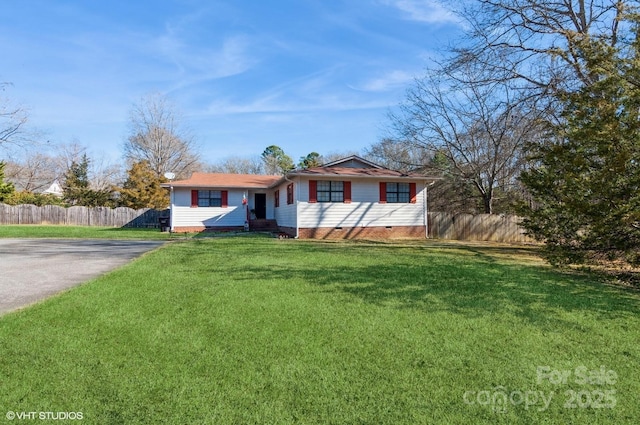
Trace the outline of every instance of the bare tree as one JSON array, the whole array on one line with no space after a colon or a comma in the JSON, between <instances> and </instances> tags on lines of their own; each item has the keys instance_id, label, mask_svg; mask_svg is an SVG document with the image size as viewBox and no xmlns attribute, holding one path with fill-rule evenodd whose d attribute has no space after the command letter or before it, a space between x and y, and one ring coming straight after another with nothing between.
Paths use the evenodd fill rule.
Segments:
<instances>
[{"instance_id":1,"label":"bare tree","mask_svg":"<svg viewBox=\"0 0 640 425\"><path fill-rule=\"evenodd\" d=\"M0 97L0 146L15 144L19 145L26 140L24 140L24 128L27 122L27 113L25 109L21 107L13 105L7 98ZM0 83L0 91L4 91L8 83Z\"/></svg>"},{"instance_id":2,"label":"bare tree","mask_svg":"<svg viewBox=\"0 0 640 425\"><path fill-rule=\"evenodd\" d=\"M56 162L57 177L60 178L70 169L73 163L79 163L82 159L83 156L87 154L87 148L77 140L74 140L69 143L60 144L55 147L55 153L54 157Z\"/></svg>"},{"instance_id":3,"label":"bare tree","mask_svg":"<svg viewBox=\"0 0 640 425\"><path fill-rule=\"evenodd\" d=\"M46 150L42 149L35 150L31 149L27 150L20 155L7 161L6 173L7 179L13 182L18 191L39 192L46 189L56 180L62 182L64 176L74 163L78 165L82 160L84 155L88 155L87 148L77 141L66 144L48 145ZM95 155L89 160L88 175L91 190L107 190L121 182L122 178L122 165L112 163L100 156ZM98 160L92 158L97 156Z\"/></svg>"},{"instance_id":4,"label":"bare tree","mask_svg":"<svg viewBox=\"0 0 640 425\"><path fill-rule=\"evenodd\" d=\"M393 170L407 172L414 171L419 168L423 168L424 164L428 163L430 159L428 152L412 143L400 143L392 138L384 138L379 142L372 145L365 150L364 156L373 162Z\"/></svg>"},{"instance_id":5,"label":"bare tree","mask_svg":"<svg viewBox=\"0 0 640 425\"><path fill-rule=\"evenodd\" d=\"M38 192L47 188L56 180L61 180L64 175L75 161L77 164L86 152L86 147L82 146L79 142L74 141L68 144L51 145L53 144L40 145L37 149L30 148L23 151L18 155L13 157L8 163L7 169L8 171L7 175L15 184L17 191Z\"/></svg>"},{"instance_id":6,"label":"bare tree","mask_svg":"<svg viewBox=\"0 0 640 425\"><path fill-rule=\"evenodd\" d=\"M482 201L482 208L485 213L493 213L495 189L515 184L524 163L524 145L538 137L542 130L540 118L544 111L537 109L536 104L524 99L505 82L486 83L481 76L474 78L472 69L467 69L464 74L433 74L416 81L408 91L406 100L400 107L398 112L390 114L396 142L400 147L395 147L395 153L400 152L400 161L418 160L413 165L431 173L435 170L455 181L472 185Z\"/></svg>"},{"instance_id":7,"label":"bare tree","mask_svg":"<svg viewBox=\"0 0 640 425\"><path fill-rule=\"evenodd\" d=\"M265 170L264 163L261 157L257 156L246 157L236 156L231 156L215 164L210 165L206 168L207 172L218 173L245 174L265 174Z\"/></svg>"},{"instance_id":8,"label":"bare tree","mask_svg":"<svg viewBox=\"0 0 640 425\"><path fill-rule=\"evenodd\" d=\"M87 147L81 144L77 139L70 143L58 145L55 149L56 173L56 178L59 179L66 174L72 165L80 163L85 155L89 157L88 170L88 177L91 189L99 191L105 191L119 184L123 179L124 170L121 164L112 162L100 155L89 155Z\"/></svg>"},{"instance_id":9,"label":"bare tree","mask_svg":"<svg viewBox=\"0 0 640 425\"><path fill-rule=\"evenodd\" d=\"M413 161L429 170L436 169L464 190L471 185L482 200L482 207L485 212L492 212L496 193L519 185L517 178L525 165L525 145L543 140L542 134L549 135L553 125L563 122L562 101L565 94L598 81L600 74L587 66L582 49L586 40L596 40L612 49L633 51L624 43L630 43L634 29L623 16L637 11L637 2L620 0L476 0L471 2L460 2L459 12L466 22L467 35L440 66L440 70L416 81L408 92L405 103L391 117L393 125L392 140L376 145L373 154L389 155L400 165ZM414 148L425 151L428 155L415 154Z\"/></svg>"},{"instance_id":10,"label":"bare tree","mask_svg":"<svg viewBox=\"0 0 640 425\"><path fill-rule=\"evenodd\" d=\"M124 171L121 164L110 162L103 159L99 159L90 163L90 169L89 173L91 188L95 190L104 191L109 190L118 185L122 182Z\"/></svg>"},{"instance_id":11,"label":"bare tree","mask_svg":"<svg viewBox=\"0 0 640 425\"><path fill-rule=\"evenodd\" d=\"M35 192L39 192L46 189L61 175L57 163L57 159L45 153L35 152L27 153L21 160L12 160L7 162L6 177L15 184L16 190L20 191Z\"/></svg>"},{"instance_id":12,"label":"bare tree","mask_svg":"<svg viewBox=\"0 0 640 425\"><path fill-rule=\"evenodd\" d=\"M165 96L156 93L144 97L139 104L134 105L130 113L130 134L124 146L124 156L130 164L146 160L157 175L161 176L168 172L175 173L178 178L186 178L191 173L201 168L196 151L196 147L193 137L181 122L181 118L175 108Z\"/></svg>"},{"instance_id":13,"label":"bare tree","mask_svg":"<svg viewBox=\"0 0 640 425\"><path fill-rule=\"evenodd\" d=\"M472 2L464 2L460 14L466 20L468 31L463 43L454 49L455 59L445 66L449 69L472 65L484 71L484 78L488 81L508 81L537 90L538 94L555 95L560 92L593 83L597 76L586 67L581 52L580 43L589 38L599 38L615 48L623 39L623 35L629 28L622 27L622 16L629 11L633 2L626 0L476 0Z\"/></svg>"}]
</instances>

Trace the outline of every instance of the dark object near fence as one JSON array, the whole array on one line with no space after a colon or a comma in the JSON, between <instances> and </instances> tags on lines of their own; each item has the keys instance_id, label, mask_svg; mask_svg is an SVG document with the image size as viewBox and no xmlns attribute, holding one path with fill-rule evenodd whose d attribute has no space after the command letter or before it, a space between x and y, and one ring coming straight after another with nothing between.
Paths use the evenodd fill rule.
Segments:
<instances>
[{"instance_id":1,"label":"dark object near fence","mask_svg":"<svg viewBox=\"0 0 640 425\"><path fill-rule=\"evenodd\" d=\"M170 229L170 218L168 217L159 217L158 222L159 220L159 226L161 231L164 232L168 232Z\"/></svg>"}]
</instances>

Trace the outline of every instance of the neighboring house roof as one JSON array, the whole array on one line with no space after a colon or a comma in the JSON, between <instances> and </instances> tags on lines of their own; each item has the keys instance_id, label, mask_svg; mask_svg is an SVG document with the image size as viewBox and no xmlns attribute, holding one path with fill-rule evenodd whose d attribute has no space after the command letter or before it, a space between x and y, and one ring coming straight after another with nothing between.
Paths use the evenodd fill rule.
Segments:
<instances>
[{"instance_id":1,"label":"neighboring house roof","mask_svg":"<svg viewBox=\"0 0 640 425\"><path fill-rule=\"evenodd\" d=\"M349 177L415 179L429 181L439 180L435 177L428 177L415 173L405 173L388 169L354 155L337 161L306 169L297 169L287 173L287 177L292 176L321 177ZM285 180L286 177L270 175L231 174L219 173L194 173L189 179L176 181L162 184L163 187L181 187L204 188L216 187L223 188L262 189L273 187Z\"/></svg>"},{"instance_id":2,"label":"neighboring house roof","mask_svg":"<svg viewBox=\"0 0 640 425\"><path fill-rule=\"evenodd\" d=\"M62 197L64 193L62 188L59 184L57 180L51 184L49 188L42 192L44 194L52 194L59 197Z\"/></svg>"}]
</instances>

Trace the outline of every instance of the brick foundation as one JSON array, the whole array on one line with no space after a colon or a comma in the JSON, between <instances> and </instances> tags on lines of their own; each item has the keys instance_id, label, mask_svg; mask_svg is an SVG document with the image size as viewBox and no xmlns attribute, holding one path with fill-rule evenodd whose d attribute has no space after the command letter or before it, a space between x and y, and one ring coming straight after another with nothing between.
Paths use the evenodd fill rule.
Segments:
<instances>
[{"instance_id":1,"label":"brick foundation","mask_svg":"<svg viewBox=\"0 0 640 425\"><path fill-rule=\"evenodd\" d=\"M287 234L288 236L293 238L294 237L296 236L296 229L292 227L290 227L278 226L278 232Z\"/></svg>"},{"instance_id":2,"label":"brick foundation","mask_svg":"<svg viewBox=\"0 0 640 425\"><path fill-rule=\"evenodd\" d=\"M300 228L298 234L300 239L403 239L425 239L425 226L393 226L391 227L355 227L333 228ZM235 232L244 230L244 226L217 227L191 226L175 227L173 231L179 233L220 232ZM278 231L287 234L293 238L296 234L296 229L292 227L287 227L279 226Z\"/></svg>"},{"instance_id":3,"label":"brick foundation","mask_svg":"<svg viewBox=\"0 0 640 425\"><path fill-rule=\"evenodd\" d=\"M299 239L400 239L404 238L408 239L425 238L425 234L426 230L425 226L394 226L390 227L355 227L333 228L299 228ZM293 235L295 235L295 229L293 229Z\"/></svg>"}]
</instances>

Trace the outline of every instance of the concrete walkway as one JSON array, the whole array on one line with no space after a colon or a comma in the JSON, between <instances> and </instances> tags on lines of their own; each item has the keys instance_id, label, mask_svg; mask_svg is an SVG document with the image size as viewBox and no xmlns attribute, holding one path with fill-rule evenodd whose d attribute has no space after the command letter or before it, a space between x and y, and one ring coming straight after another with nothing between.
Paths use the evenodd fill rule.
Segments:
<instances>
[{"instance_id":1,"label":"concrete walkway","mask_svg":"<svg viewBox=\"0 0 640 425\"><path fill-rule=\"evenodd\" d=\"M0 239L0 315L46 298L61 291L94 278L126 263L146 252L161 246L165 242L159 241L97 240L63 239Z\"/></svg>"}]
</instances>

